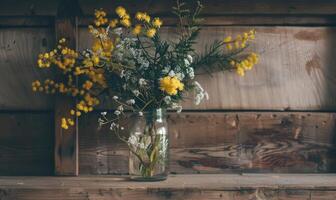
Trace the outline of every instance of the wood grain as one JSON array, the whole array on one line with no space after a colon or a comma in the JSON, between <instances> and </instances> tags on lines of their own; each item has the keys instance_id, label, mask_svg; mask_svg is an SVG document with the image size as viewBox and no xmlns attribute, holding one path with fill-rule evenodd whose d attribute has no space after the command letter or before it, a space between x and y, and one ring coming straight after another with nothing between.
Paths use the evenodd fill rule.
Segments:
<instances>
[{"instance_id":1,"label":"wood grain","mask_svg":"<svg viewBox=\"0 0 336 200\"><path fill-rule=\"evenodd\" d=\"M333 9L336 5L334 1L330 0L322 0L318 1L310 0L303 1L297 0L285 1L275 0L271 1L263 0L252 0L247 3L245 0L228 0L224 1L218 0L208 0L203 2L205 6L204 10L204 14L213 15L238 14L294 14L331 15L336 13L335 9ZM112 2L107 0L94 1L88 0L80 0L79 3L84 15L91 15L95 8L104 8L110 13L114 13L115 8L120 5L124 6L133 13L138 10L149 11L157 15L171 15L170 8L175 5L175 0L159 0L155 1L145 0L140 1L126 0L117 0ZM57 13L57 6L61 0L51 0L47 2L42 0L31 0L27 1L23 0L2 0L2 5L0 9L0 16L55 16ZM194 2L189 0L188 2Z\"/></svg>"},{"instance_id":2,"label":"wood grain","mask_svg":"<svg viewBox=\"0 0 336 200\"><path fill-rule=\"evenodd\" d=\"M70 116L70 110L75 107L76 103L72 98L61 97L57 97L55 104L55 147L54 151L55 167L55 175L64 175L77 176L79 172L78 161L78 116ZM58 8L58 13L55 21L55 25L56 41L64 38L68 41L67 46L72 49L77 49L78 45L77 44L78 35L77 28L78 26L77 21L77 17L78 13L74 10L72 8L76 7L76 1L61 1ZM61 122L63 117L74 119L74 125L69 127L67 130L61 127ZM56 74L58 80L62 80L63 74L60 72Z\"/></svg>"},{"instance_id":3,"label":"wood grain","mask_svg":"<svg viewBox=\"0 0 336 200\"><path fill-rule=\"evenodd\" d=\"M130 200L142 198L152 200L174 199L175 200L215 200L219 199L226 200L274 200L291 199L295 200L334 199L336 184L336 179L335 175L293 174L244 174L240 175L186 175L170 176L167 181L159 182L133 182L128 180L127 177L113 176L87 176L60 178L61 177L1 177L0 182L0 198L8 200L54 200L58 199L67 200L82 200L86 199L95 200L112 200L117 199ZM322 185L325 189L320 189Z\"/></svg>"},{"instance_id":4,"label":"wood grain","mask_svg":"<svg viewBox=\"0 0 336 200\"><path fill-rule=\"evenodd\" d=\"M257 27L258 34L256 43L252 48L261 53L261 62L242 79L232 72L220 73L213 74L213 77L201 76L197 78L209 93L211 99L198 106L194 106L191 101L184 104L184 109L240 109L253 110L257 109L268 110L333 110L336 106L336 99L332 92L336 90L335 79L335 71L332 67L336 62L333 58L334 42L332 35L336 33L334 28L320 27ZM18 30L12 29L0 29L0 36L1 45L0 54L0 69L2 74L7 74L0 80L1 86L0 109L28 109L32 110L49 109L53 107L52 99L42 94L38 95L32 92L30 86L31 81L35 79L41 79L51 74L46 71L37 69L35 64L38 53L51 48L52 44L52 33L46 29L23 28ZM222 38L228 34L236 34L240 31L250 29L246 27L225 27L206 27L201 35L200 46L215 38ZM90 40L86 29L81 29L79 35L79 48L82 49L89 46ZM166 37L173 37L173 30L164 29ZM33 99L29 103L24 99Z\"/></svg>"},{"instance_id":5,"label":"wood grain","mask_svg":"<svg viewBox=\"0 0 336 200\"><path fill-rule=\"evenodd\" d=\"M12 112L10 113L0 113L0 175L51 175L53 172L53 117L53 113L45 112L36 112L32 113L24 112Z\"/></svg>"},{"instance_id":6,"label":"wood grain","mask_svg":"<svg viewBox=\"0 0 336 200\"><path fill-rule=\"evenodd\" d=\"M171 150L170 167L172 173L220 173L265 172L299 173L306 172L335 172L334 144L335 118L335 113L265 112L239 112L235 113L225 112L209 113L191 112L178 115L171 113L169 117L169 127ZM109 128L97 129L97 121L99 114L82 117L80 123L79 154L80 174L127 174L128 161L128 150L126 146L118 141L109 130Z\"/></svg>"},{"instance_id":7,"label":"wood grain","mask_svg":"<svg viewBox=\"0 0 336 200\"><path fill-rule=\"evenodd\" d=\"M42 94L32 92L31 85L32 81L39 79L44 79L48 77L54 78L50 70L40 70L37 66L37 58L39 53L51 49L55 40L52 31L46 28L24 28L20 29L10 28L0 29L0 75L1 73L0 83L1 87L0 92L0 110L11 110L15 109L26 110L33 110L37 109L42 110L50 110L53 106L53 99L49 96Z\"/></svg>"},{"instance_id":8,"label":"wood grain","mask_svg":"<svg viewBox=\"0 0 336 200\"><path fill-rule=\"evenodd\" d=\"M242 78L233 72L215 73L211 77L207 75L202 75L196 78L204 87L211 99L196 107L191 101L187 101L183 104L185 109L231 109L236 110L240 109L251 110L335 110L336 103L336 99L332 92L336 90L335 77L331 75L336 73L333 67L336 63L336 61L332 56L335 51L333 35L335 34L336 29L323 27L256 27L257 39L251 48L261 54L260 62L253 70L248 72L246 76ZM236 35L243 31L249 30L252 27L229 27L217 26L215 27L205 27L201 33L199 42L196 48L200 50L208 43L215 39L221 39L228 35ZM81 29L79 33L79 49L83 49L90 46L91 39L86 29ZM173 40L175 36L172 28L161 29L163 37ZM108 104L104 107L109 107Z\"/></svg>"}]
</instances>

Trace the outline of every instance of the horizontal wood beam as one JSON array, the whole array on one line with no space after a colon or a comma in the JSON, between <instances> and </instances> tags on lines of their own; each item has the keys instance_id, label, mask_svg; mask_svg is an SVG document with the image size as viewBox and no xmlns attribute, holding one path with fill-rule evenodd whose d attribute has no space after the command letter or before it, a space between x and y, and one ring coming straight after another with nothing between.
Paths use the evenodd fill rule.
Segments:
<instances>
[{"instance_id":1,"label":"horizontal wood beam","mask_svg":"<svg viewBox=\"0 0 336 200\"><path fill-rule=\"evenodd\" d=\"M170 146L170 164L171 172L180 174L187 173L228 173L261 172L301 173L306 172L316 173L335 172L335 158L334 133L336 129L336 113L286 112L186 112L179 114L171 113L168 120L169 124ZM80 149L79 154L80 174L126 174L128 163L128 148L110 132L109 127L97 130L97 120L100 113L83 116L79 127L80 134L79 143Z\"/></svg>"},{"instance_id":2,"label":"horizontal wood beam","mask_svg":"<svg viewBox=\"0 0 336 200\"><path fill-rule=\"evenodd\" d=\"M275 0L271 1L265 0L252 0L248 1L242 0L209 0L203 1L204 7L204 14L216 15L235 14L285 14L293 15L297 14L326 15L335 15L336 13L335 9L336 2L331 0L322 0L318 1L312 0L285 0ZM171 15L171 7L175 5L176 0L159 0L155 1L147 0L136 1L132 0L115 0L117 1L103 0L96 1L88 0L80 0L78 7L82 10L84 15L92 15L95 8L104 8L111 14L117 6L121 5L127 8L132 14L138 10L147 11L156 15ZM57 16L57 6L61 0L51 0L47 1L39 0L1 0L0 16ZM193 2L191 5L195 4L193 0L185 0L188 2Z\"/></svg>"},{"instance_id":3,"label":"horizontal wood beam","mask_svg":"<svg viewBox=\"0 0 336 200\"><path fill-rule=\"evenodd\" d=\"M326 199L330 200L335 199L336 193L336 177L332 174L323 174L319 175L313 174L244 174L240 175L171 175L167 181L154 183L132 182L128 181L126 177L114 176L84 176L67 178L55 177L0 177L0 189L2 198L10 200L29 200L27 199L42 200L60 199L83 200L89 198L90 200L115 199L132 200L138 199L161 200L165 199L186 200L206 200L211 199L216 200L265 199L269 200L292 199L319 200Z\"/></svg>"}]
</instances>

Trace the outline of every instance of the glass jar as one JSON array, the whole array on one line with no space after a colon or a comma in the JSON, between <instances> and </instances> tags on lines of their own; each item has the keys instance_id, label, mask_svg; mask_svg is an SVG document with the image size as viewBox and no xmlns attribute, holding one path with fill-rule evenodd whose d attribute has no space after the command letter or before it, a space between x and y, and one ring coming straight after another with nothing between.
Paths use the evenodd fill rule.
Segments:
<instances>
[{"instance_id":1,"label":"glass jar","mask_svg":"<svg viewBox=\"0 0 336 200\"><path fill-rule=\"evenodd\" d=\"M161 109L157 109L150 112L146 112L141 115L134 116L134 123L130 130L130 136L128 140L129 150L130 148L129 165L129 172L131 180L144 181L156 181L165 180L169 172L169 152L168 131L166 118L166 114L165 110Z\"/></svg>"}]
</instances>

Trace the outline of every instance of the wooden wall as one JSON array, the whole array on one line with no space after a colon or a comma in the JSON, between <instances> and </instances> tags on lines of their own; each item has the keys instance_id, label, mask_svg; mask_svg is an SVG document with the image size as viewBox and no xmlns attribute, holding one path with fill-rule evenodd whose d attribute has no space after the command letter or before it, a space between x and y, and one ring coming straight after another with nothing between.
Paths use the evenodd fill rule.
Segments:
<instances>
[{"instance_id":1,"label":"wooden wall","mask_svg":"<svg viewBox=\"0 0 336 200\"><path fill-rule=\"evenodd\" d=\"M169 116L171 147L171 173L278 172L334 172L335 147L334 143L336 98L334 94L336 90L336 58L336 28L336 2L331 0L315 1L279 1L254 0L248 2L241 0L206 0L204 13L205 21L198 48L210 41L253 28L257 29L257 40L251 48L261 54L260 64L243 78L233 73L217 73L210 77L203 75L196 77L209 93L210 100L196 107L190 102L184 102L185 112L179 115L172 112ZM40 52L51 49L55 42L55 17L59 8L65 1L59 0L46 1L36 0L3 0L0 9L0 156L0 175L41 175L52 174L54 170L54 98L36 94L31 91L31 81L53 75L51 71L41 71L35 66L37 56ZM81 174L127 174L127 149L107 129L97 130L97 113L93 113L80 119L79 128L79 170ZM79 10L78 48L83 49L90 46L91 39L86 28L91 18L94 8L106 8L111 14L117 5L124 5L134 13L136 9L149 11L164 19L166 23L161 32L165 38L174 39L174 25L175 21L169 11L174 1L100 1L78 0ZM111 109L107 101L100 109ZM19 163L25 163L24 171Z\"/></svg>"}]
</instances>

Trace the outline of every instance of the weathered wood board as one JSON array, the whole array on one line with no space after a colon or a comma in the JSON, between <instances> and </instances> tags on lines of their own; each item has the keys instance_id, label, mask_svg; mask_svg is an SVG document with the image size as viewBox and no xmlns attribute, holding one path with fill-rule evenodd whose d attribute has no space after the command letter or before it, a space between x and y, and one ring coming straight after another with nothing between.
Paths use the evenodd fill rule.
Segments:
<instances>
[{"instance_id":1,"label":"weathered wood board","mask_svg":"<svg viewBox=\"0 0 336 200\"><path fill-rule=\"evenodd\" d=\"M0 175L51 175L53 172L53 145L54 140L53 133L53 114L48 112L35 112L31 113L25 112L16 112L6 113L0 112L0 119Z\"/></svg>"},{"instance_id":2,"label":"weathered wood board","mask_svg":"<svg viewBox=\"0 0 336 200\"><path fill-rule=\"evenodd\" d=\"M314 15L329 15L336 14L335 8L336 4L333 0L321 0L320 1L308 0L303 1L299 0L289 0L285 1L277 0L273 0L271 3L267 0L250 0L248 3L243 0L228 0L224 1L220 0L208 0L202 2L205 5L204 12L207 15L248 14L282 14L305 15L309 14ZM132 13L139 10L148 12L159 15L171 15L170 8L174 6L176 1L174 0L158 0L154 1L146 0L141 1L125 0L116 0L112 2L108 0L93 1L89 0L78 0L81 9L84 15L91 15L94 11L95 8L104 8L110 13L114 13L115 8L120 5L126 7ZM39 0L2 0L2 5L0 8L0 16L55 16L57 13L57 7L61 0L51 0L47 1ZM195 3L193 0L187 0L186 2Z\"/></svg>"},{"instance_id":3,"label":"weathered wood board","mask_svg":"<svg viewBox=\"0 0 336 200\"><path fill-rule=\"evenodd\" d=\"M184 102L184 109L210 109L279 110L334 110L336 106L336 98L332 93L336 90L334 65L336 61L333 57L335 50L334 28L322 27L256 27L258 35L255 45L251 48L261 53L261 62L243 78L239 77L234 72L216 73L211 77L204 75L196 78L209 93L211 99L196 107L192 102ZM39 53L51 48L53 35L47 28L24 28L16 30L12 28L8 29L0 29L0 39L2 46L0 50L0 73L6 75L0 80L1 86L0 109L13 110L31 110L52 109L53 102L51 98L42 94L36 94L31 91L31 81L35 79L42 79L47 76L48 71L37 69L36 64L36 58ZM206 27L201 35L200 45L204 45L213 39L222 38L229 34L235 35L242 31L247 30L252 27L220 27ZM82 49L90 45L90 39L86 29L80 29L79 48ZM166 37L173 38L173 30L165 28L163 33ZM28 103L26 99L32 99Z\"/></svg>"},{"instance_id":4,"label":"weathered wood board","mask_svg":"<svg viewBox=\"0 0 336 200\"><path fill-rule=\"evenodd\" d=\"M42 70L37 67L37 58L39 53L50 50L53 46L55 39L52 30L45 28L24 28L20 29L10 28L0 29L0 83L1 87L0 92L0 110L50 110L53 105L53 98L47 96L43 94L34 93L31 88L32 81L49 77L53 78L53 75L50 70Z\"/></svg>"},{"instance_id":5,"label":"weathered wood board","mask_svg":"<svg viewBox=\"0 0 336 200\"><path fill-rule=\"evenodd\" d=\"M279 110L333 110L336 106L336 98L333 92L336 91L335 76L331 75L336 73L334 67L336 63L334 56L336 49L334 49L336 29L333 28L321 27L256 27L257 34L257 38L251 49L260 53L261 55L260 63L251 71L247 72L246 76L242 78L233 72L224 72L214 73L211 78L209 75L202 75L196 78L204 87L209 94L210 100L196 106L190 101L183 103L185 109L212 109ZM201 34L201 38L197 47L199 49L214 39L221 39L228 35L236 35L243 31L249 30L252 27L205 27ZM86 29L81 29L79 33L80 40L79 49L83 49L90 46L92 39ZM172 28L162 29L162 35L173 41L175 35ZM105 107L109 107L108 102Z\"/></svg>"},{"instance_id":6,"label":"weathered wood board","mask_svg":"<svg viewBox=\"0 0 336 200\"><path fill-rule=\"evenodd\" d=\"M293 174L283 174L279 175L275 174L244 174L240 175L184 175L170 176L167 181L159 182L135 182L129 181L126 177L114 176L84 176L67 178L53 177L0 177L0 198L8 200L60 200L82 200L86 199L95 200L117 200L121 199L126 200L141 199L156 200L170 199L179 200L215 200L219 199L224 200L287 200L291 199L296 200L334 200L336 192L336 179L335 175Z\"/></svg>"},{"instance_id":7,"label":"weathered wood board","mask_svg":"<svg viewBox=\"0 0 336 200\"><path fill-rule=\"evenodd\" d=\"M295 112L291 113L257 112L240 112L236 113L218 112L212 113L189 112L178 115L171 113L169 117L169 129L171 149L170 167L172 173L224 173L259 172L280 172L284 173L307 172L335 172L335 159L334 136L336 115L332 113L313 113ZM97 121L99 114L81 118L79 130L79 165L81 174L126 174L128 166L128 148L117 140L107 127L98 130Z\"/></svg>"}]
</instances>

